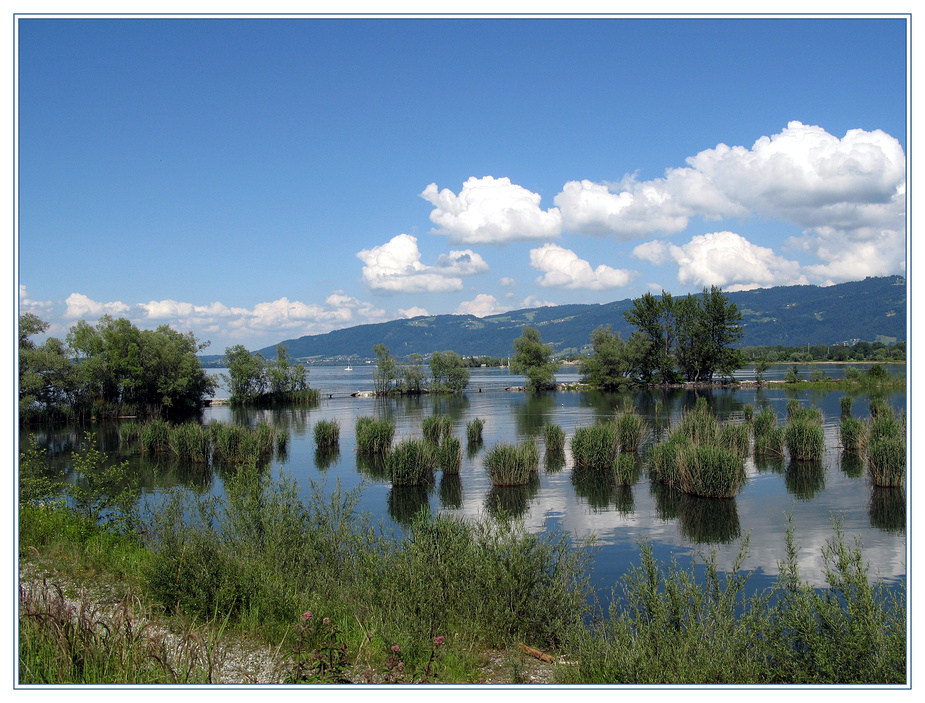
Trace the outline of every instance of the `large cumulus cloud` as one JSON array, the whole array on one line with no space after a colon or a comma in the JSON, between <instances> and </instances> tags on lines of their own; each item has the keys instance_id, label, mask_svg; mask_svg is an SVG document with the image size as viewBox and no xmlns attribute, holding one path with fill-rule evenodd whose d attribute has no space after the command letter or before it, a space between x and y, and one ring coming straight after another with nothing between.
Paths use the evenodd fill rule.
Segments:
<instances>
[{"instance_id":1,"label":"large cumulus cloud","mask_svg":"<svg viewBox=\"0 0 925 703\"><path fill-rule=\"evenodd\" d=\"M458 195L447 189L439 190L433 182L419 195L434 206L429 219L437 226L435 233L447 235L452 242L470 244L502 244L515 241L546 241L559 236L562 224L561 214L556 207L543 211L540 206L541 196L511 182L508 177L496 178L488 176L481 178L468 178Z\"/></svg>"},{"instance_id":2,"label":"large cumulus cloud","mask_svg":"<svg viewBox=\"0 0 925 703\"><path fill-rule=\"evenodd\" d=\"M422 263L416 237L401 233L384 244L360 251L357 256L364 264L362 271L363 280L370 289L388 292L448 292L462 289L462 276L468 276L488 271L488 266L481 256L471 250L456 250L440 256L432 267Z\"/></svg>"},{"instance_id":3,"label":"large cumulus cloud","mask_svg":"<svg viewBox=\"0 0 925 703\"><path fill-rule=\"evenodd\" d=\"M543 273L535 282L544 287L576 289L601 290L625 286L634 276L634 272L610 267L602 264L593 269L588 261L580 258L573 251L554 244L548 244L530 251L530 265Z\"/></svg>"}]
</instances>

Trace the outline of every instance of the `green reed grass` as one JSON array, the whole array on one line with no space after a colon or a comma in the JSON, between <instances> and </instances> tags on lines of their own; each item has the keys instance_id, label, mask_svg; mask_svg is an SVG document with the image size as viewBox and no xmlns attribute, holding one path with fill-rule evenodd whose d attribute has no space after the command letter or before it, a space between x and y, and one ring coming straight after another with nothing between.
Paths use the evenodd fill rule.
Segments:
<instances>
[{"instance_id":1,"label":"green reed grass","mask_svg":"<svg viewBox=\"0 0 925 703\"><path fill-rule=\"evenodd\" d=\"M754 440L754 452L756 457L763 457L774 456L783 457L785 446L785 431L784 427L773 425L760 434L756 434Z\"/></svg>"},{"instance_id":2,"label":"green reed grass","mask_svg":"<svg viewBox=\"0 0 925 703\"><path fill-rule=\"evenodd\" d=\"M692 444L682 448L678 453L677 458L680 465L678 471L680 476L678 485L684 492L693 495L714 498L727 498L734 497L746 479L742 457L725 447L709 444L698 445Z\"/></svg>"},{"instance_id":3,"label":"green reed grass","mask_svg":"<svg viewBox=\"0 0 925 703\"><path fill-rule=\"evenodd\" d=\"M188 422L171 426L168 435L168 441L170 449L179 459L199 463L208 463L211 451L211 440L205 427L197 422Z\"/></svg>"},{"instance_id":4,"label":"green reed grass","mask_svg":"<svg viewBox=\"0 0 925 703\"><path fill-rule=\"evenodd\" d=\"M169 451L169 444L170 426L168 422L158 419L154 419L146 422L141 425L139 432L140 443L143 451L152 453Z\"/></svg>"},{"instance_id":5,"label":"green reed grass","mask_svg":"<svg viewBox=\"0 0 925 703\"><path fill-rule=\"evenodd\" d=\"M547 422L543 427L544 443L547 451L554 452L563 450L565 446L565 431L561 426Z\"/></svg>"},{"instance_id":6,"label":"green reed grass","mask_svg":"<svg viewBox=\"0 0 925 703\"><path fill-rule=\"evenodd\" d=\"M432 442L423 439L412 438L399 441L388 453L386 463L393 486L422 486L433 482L433 471L436 461L436 450Z\"/></svg>"},{"instance_id":7,"label":"green reed grass","mask_svg":"<svg viewBox=\"0 0 925 703\"><path fill-rule=\"evenodd\" d=\"M886 410L882 410L876 415L871 417L868 424L868 437L871 442L881 439L895 439L900 440L904 439L905 433L905 429L902 422L897 418L891 408Z\"/></svg>"},{"instance_id":8,"label":"green reed grass","mask_svg":"<svg viewBox=\"0 0 925 703\"><path fill-rule=\"evenodd\" d=\"M750 448L751 432L749 425L745 423L726 422L722 424L718 437L718 445L727 449L740 458L747 456Z\"/></svg>"},{"instance_id":9,"label":"green reed grass","mask_svg":"<svg viewBox=\"0 0 925 703\"><path fill-rule=\"evenodd\" d=\"M754 416L754 408L751 404L747 404L743 406L743 414L744 418L747 423L752 423Z\"/></svg>"},{"instance_id":10,"label":"green reed grass","mask_svg":"<svg viewBox=\"0 0 925 703\"><path fill-rule=\"evenodd\" d=\"M461 443L458 437L446 436L441 443L437 451L436 460L436 464L440 468L444 475L453 474L459 474L461 465Z\"/></svg>"},{"instance_id":11,"label":"green reed grass","mask_svg":"<svg viewBox=\"0 0 925 703\"><path fill-rule=\"evenodd\" d=\"M819 415L811 412L801 411L791 416L785 428L784 440L791 459L800 460L818 460L822 458L825 449L824 432Z\"/></svg>"},{"instance_id":12,"label":"green reed grass","mask_svg":"<svg viewBox=\"0 0 925 703\"><path fill-rule=\"evenodd\" d=\"M867 434L867 427L864 422L857 418L852 417L849 415L841 417L840 428L840 434L842 446L844 450L854 452L862 450L866 442Z\"/></svg>"},{"instance_id":13,"label":"green reed grass","mask_svg":"<svg viewBox=\"0 0 925 703\"><path fill-rule=\"evenodd\" d=\"M131 420L123 422L119 425L119 438L120 446L126 449L134 449L139 445L141 426L138 422Z\"/></svg>"},{"instance_id":14,"label":"green reed grass","mask_svg":"<svg viewBox=\"0 0 925 703\"><path fill-rule=\"evenodd\" d=\"M571 442L571 449L575 465L580 468L607 471L611 470L618 454L618 438L616 425L611 420L577 428Z\"/></svg>"},{"instance_id":15,"label":"green reed grass","mask_svg":"<svg viewBox=\"0 0 925 703\"><path fill-rule=\"evenodd\" d=\"M873 397L869 403L869 413L871 418L876 418L881 415L889 415L893 412L886 400L881 397Z\"/></svg>"},{"instance_id":16,"label":"green reed grass","mask_svg":"<svg viewBox=\"0 0 925 703\"><path fill-rule=\"evenodd\" d=\"M719 429L719 423L715 414L703 398L699 398L693 409L686 411L683 415L677 431L688 437L696 444L715 443Z\"/></svg>"},{"instance_id":17,"label":"green reed grass","mask_svg":"<svg viewBox=\"0 0 925 703\"><path fill-rule=\"evenodd\" d=\"M340 428L340 424L338 420L334 419L322 419L317 422L313 429L313 435L317 449L332 449L339 446Z\"/></svg>"},{"instance_id":18,"label":"green reed grass","mask_svg":"<svg viewBox=\"0 0 925 703\"><path fill-rule=\"evenodd\" d=\"M903 486L905 482L906 452L906 446L903 439L895 437L881 437L870 441L866 448L869 475L874 485L879 486Z\"/></svg>"},{"instance_id":19,"label":"green reed grass","mask_svg":"<svg viewBox=\"0 0 925 703\"><path fill-rule=\"evenodd\" d=\"M614 473L616 486L630 486L635 484L639 479L641 473L639 456L633 452L623 453L618 455L614 464Z\"/></svg>"},{"instance_id":20,"label":"green reed grass","mask_svg":"<svg viewBox=\"0 0 925 703\"><path fill-rule=\"evenodd\" d=\"M777 417L773 410L769 408L763 408L754 418L752 422L752 427L753 433L756 438L760 435L766 432L777 425Z\"/></svg>"},{"instance_id":21,"label":"green reed grass","mask_svg":"<svg viewBox=\"0 0 925 703\"><path fill-rule=\"evenodd\" d=\"M617 416L615 420L617 440L617 443L621 452L636 452L643 441L648 431L648 427L642 417L637 413L633 411L625 411Z\"/></svg>"},{"instance_id":22,"label":"green reed grass","mask_svg":"<svg viewBox=\"0 0 925 703\"><path fill-rule=\"evenodd\" d=\"M356 423L356 434L357 452L371 454L387 454L393 442L395 428L395 423L389 420L377 420L371 417L358 417Z\"/></svg>"},{"instance_id":23,"label":"green reed grass","mask_svg":"<svg viewBox=\"0 0 925 703\"><path fill-rule=\"evenodd\" d=\"M536 443L532 440L526 440L517 444L498 442L489 449L485 458L485 467L494 486L515 486L526 485L529 481L531 476L538 468L539 453Z\"/></svg>"},{"instance_id":24,"label":"green reed grass","mask_svg":"<svg viewBox=\"0 0 925 703\"><path fill-rule=\"evenodd\" d=\"M442 438L450 436L452 432L452 420L448 417L440 415L433 415L424 419L422 428L424 439L438 445L440 444Z\"/></svg>"},{"instance_id":25,"label":"green reed grass","mask_svg":"<svg viewBox=\"0 0 925 703\"><path fill-rule=\"evenodd\" d=\"M482 442L482 437L484 425L484 420L480 418L475 418L466 425L466 435L468 444L472 445L477 444Z\"/></svg>"},{"instance_id":26,"label":"green reed grass","mask_svg":"<svg viewBox=\"0 0 925 703\"><path fill-rule=\"evenodd\" d=\"M851 416L851 409L853 404L853 400L851 396L844 394L840 399L840 406L841 412L843 416Z\"/></svg>"}]
</instances>

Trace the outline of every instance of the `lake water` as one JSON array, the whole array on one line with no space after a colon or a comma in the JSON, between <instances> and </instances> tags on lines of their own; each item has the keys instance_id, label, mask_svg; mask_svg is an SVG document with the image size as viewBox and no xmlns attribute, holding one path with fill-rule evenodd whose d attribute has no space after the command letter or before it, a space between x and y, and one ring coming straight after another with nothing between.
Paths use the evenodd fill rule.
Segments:
<instances>
[{"instance_id":1,"label":"lake water","mask_svg":"<svg viewBox=\"0 0 925 703\"><path fill-rule=\"evenodd\" d=\"M252 424L264 420L289 428L290 440L286 456L273 461L273 469L291 474L307 492L311 480L333 488L338 480L345 489L364 485L360 509L379 517L398 532L420 506L464 517L491 516L498 505L521 518L531 531L562 529L578 537L594 534L600 547L591 576L599 592L606 595L631 563L638 563L638 540L648 539L660 559L674 554L685 567L694 555L716 550L719 567L729 569L739 550L739 539L750 533L750 555L743 567L756 570L752 586L772 585L784 556L787 515L792 513L802 578L823 586L822 546L833 536L832 516L841 516L848 540L860 537L871 573L898 584L906 575L906 495L903 489L874 489L858 461L839 449L840 391L794 391L787 388L641 391L624 394L570 391L533 394L503 390L525 382L505 369L473 369L468 390L461 395L382 398L350 397L352 392L372 389L373 364L344 367L311 367L309 381L323 393L319 406L308 409L239 410L222 405L205 409L202 421L232 421ZM705 396L721 420L742 421L744 405L772 407L783 425L789 399L822 409L827 449L821 463L746 462L747 482L735 499L703 499L680 494L649 483L643 470L639 483L625 489L575 474L568 444L576 428L610 416L629 399L657 434L679 419L683 409L692 406L698 395ZM432 489L395 488L357 455L353 424L358 416L390 417L396 424L395 440L420 435L423 419L432 414L444 414L453 420L453 434L462 440L462 463L459 476L436 475ZM535 436L542 453L537 478L530 486L501 489L492 486L483 464L487 450L497 441L511 442ZM130 457L132 466L142 477L146 494L186 481L184 467L163 456L154 460L137 455ZM321 418L340 421L340 451L335 457L317 457L311 430ZM546 465L541 429L546 422L560 425L568 436L563 462ZM38 439L64 462L79 436L76 428L35 431ZM483 445L475 452L466 451L465 424L477 417L484 419ZM117 425L99 422L95 428L104 450L117 454ZM866 420L870 397L862 394L855 397L851 414ZM221 478L214 474L199 482L202 490L222 492ZM578 382L578 368L566 366L556 375L559 382ZM885 396L897 412L905 410L905 392ZM828 376L843 377L846 364L820 365ZM782 377L788 366L774 366L767 378ZM903 373L903 365L892 365L891 373ZM642 462L652 438L639 452ZM740 378L754 377L745 369Z\"/></svg>"}]
</instances>

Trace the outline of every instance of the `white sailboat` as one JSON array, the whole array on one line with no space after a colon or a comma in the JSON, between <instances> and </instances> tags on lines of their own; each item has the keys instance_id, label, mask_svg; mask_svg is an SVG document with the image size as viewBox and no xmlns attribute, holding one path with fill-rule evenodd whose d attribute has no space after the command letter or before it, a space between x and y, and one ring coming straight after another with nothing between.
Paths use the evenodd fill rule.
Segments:
<instances>
[{"instance_id":1,"label":"white sailboat","mask_svg":"<svg viewBox=\"0 0 925 703\"><path fill-rule=\"evenodd\" d=\"M351 371L353 370L351 365L348 363L347 367L343 370L347 371Z\"/></svg>"}]
</instances>

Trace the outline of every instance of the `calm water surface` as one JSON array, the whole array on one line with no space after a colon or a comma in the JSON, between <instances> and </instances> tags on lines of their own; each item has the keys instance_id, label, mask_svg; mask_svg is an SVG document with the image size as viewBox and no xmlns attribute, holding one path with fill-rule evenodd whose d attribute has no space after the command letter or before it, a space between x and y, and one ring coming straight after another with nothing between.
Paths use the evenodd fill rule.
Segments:
<instances>
[{"instance_id":1,"label":"calm water surface","mask_svg":"<svg viewBox=\"0 0 925 703\"><path fill-rule=\"evenodd\" d=\"M309 381L322 392L322 403L311 409L237 410L223 405L204 410L203 421L233 421L252 424L265 420L287 426L291 434L287 456L273 460L273 469L293 475L307 495L313 480L332 490L338 481L344 488L363 487L360 509L377 516L398 532L422 505L454 515L473 517L495 514L498 506L521 517L531 531L562 529L578 537L594 534L600 547L591 578L604 595L632 563L638 563L638 540L648 539L661 559L673 554L686 566L692 556L715 550L720 568L730 569L744 535L750 534L750 555L743 567L756 570L753 586L771 585L784 555L787 514L792 514L803 579L823 585L822 547L833 536L832 518L840 515L847 538L860 537L871 572L894 584L904 580L906 571L906 497L903 489L874 489L859 462L839 449L840 392L794 391L782 388L701 391L722 420L743 421L743 405L772 407L783 424L789 399L823 410L827 452L821 462L746 461L747 482L735 499L704 499L679 494L647 481L644 470L635 486L623 488L574 473L569 449L559 457L543 455L542 426L548 422L563 426L569 441L576 428L610 416L629 399L654 430L639 454L642 463L649 445L697 399L695 391L641 391L624 394L593 392L556 392L533 394L503 390L525 381L503 369L473 369L468 390L463 395L384 399L351 397L352 392L372 389L373 365L358 365L350 372L341 367L311 367ZM377 467L357 456L353 424L359 415L391 419L396 423L396 441L421 434L422 420L432 414L445 414L453 420L453 434L463 441L460 476L444 476L438 471L431 489L393 488ZM541 470L529 487L493 488L483 465L486 450L497 441L511 442L534 436L541 450ZM187 480L182 466L163 456L155 462L137 455L130 458L150 495ZM337 419L341 426L339 454L332 456L317 456L311 430L320 419ZM79 434L73 428L35 432L39 440L65 461ZM477 417L485 419L482 447L466 451L465 424ZM103 450L116 453L117 425L100 423L96 428ZM866 420L869 395L855 395L851 414ZM198 480L200 490L222 492L222 482L217 474ZM559 382L579 381L577 367L563 367L556 376ZM823 364L826 375L843 378L846 364ZM905 410L905 392L885 396L897 411ZM776 366L767 378L785 374L787 366ZM890 372L902 373L902 365L893 365ZM746 368L740 378L754 377Z\"/></svg>"}]
</instances>

